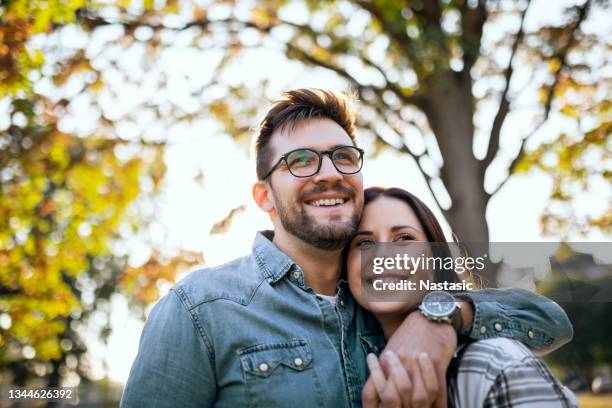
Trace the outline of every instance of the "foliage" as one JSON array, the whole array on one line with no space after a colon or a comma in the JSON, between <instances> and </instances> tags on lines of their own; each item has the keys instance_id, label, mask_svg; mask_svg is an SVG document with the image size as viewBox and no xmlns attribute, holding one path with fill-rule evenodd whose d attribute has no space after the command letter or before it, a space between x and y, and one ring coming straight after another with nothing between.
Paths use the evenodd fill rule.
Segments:
<instances>
[{"instance_id":1,"label":"foliage","mask_svg":"<svg viewBox=\"0 0 612 408\"><path fill-rule=\"evenodd\" d=\"M577 252L568 245L563 243L551 259L552 278L540 283L538 291L559 303L567 314L573 326L574 336L571 342L547 356L547 362L563 371L565 377L579 376L586 384L590 385L597 370L612 364L612 352L609 346L609 334L612 329L612 323L608 317L612 310L612 265L600 262L596 257L604 254L596 250L597 255L593 255ZM594 249L603 247L594 244Z\"/></svg>"},{"instance_id":2,"label":"foliage","mask_svg":"<svg viewBox=\"0 0 612 408\"><path fill-rule=\"evenodd\" d=\"M595 301L591 302L578 300L561 304L573 325L575 334L573 340L567 344L561 349L550 354L547 359L551 364L562 367L570 371L579 372L592 372L597 366L612 365L612 352L609 346L609 335L612 329L611 321L608 316L612 313L612 305L607 298L606 301ZM575 290L575 284L566 279L553 283L545 294L567 293ZM612 277L607 277L588 282L591 286L596 287L607 293L612 293Z\"/></svg>"},{"instance_id":3,"label":"foliage","mask_svg":"<svg viewBox=\"0 0 612 408\"><path fill-rule=\"evenodd\" d=\"M14 95L24 91L31 91L31 85L30 74L42 67L44 56L40 50L30 49L27 43L31 36L46 32L52 29L53 25L74 23L75 17L75 11L85 5L85 0L52 0L48 1L34 0L12 0L5 3L2 7L2 23L0 27L0 98L9 95Z\"/></svg>"},{"instance_id":4,"label":"foliage","mask_svg":"<svg viewBox=\"0 0 612 408\"><path fill-rule=\"evenodd\" d=\"M146 236L147 216L141 205L153 198L164 176L163 144L118 138L112 126L102 118L88 133L70 131L62 122L71 108L69 99L48 97L36 91L45 74L57 88L93 72L93 80L81 81L81 93L98 94L101 85L87 59L79 52L64 60L44 62L42 50L30 47L28 41L38 34L50 35L63 24L74 24L77 10L85 5L83 1L11 1L2 6L0 33L0 99L7 112L3 113L6 124L0 136L0 376L5 381L24 386L34 378L42 378L49 386L57 386L63 381L74 382L92 375L88 367L87 344L82 334L88 327L97 330L103 341L110 332L110 301L115 293L125 294L140 308L159 298L158 284L162 281L173 282L178 271L202 261L196 254L183 253L173 258L154 250L141 266L130 266L128 254L122 248L129 237Z\"/></svg>"}]
</instances>

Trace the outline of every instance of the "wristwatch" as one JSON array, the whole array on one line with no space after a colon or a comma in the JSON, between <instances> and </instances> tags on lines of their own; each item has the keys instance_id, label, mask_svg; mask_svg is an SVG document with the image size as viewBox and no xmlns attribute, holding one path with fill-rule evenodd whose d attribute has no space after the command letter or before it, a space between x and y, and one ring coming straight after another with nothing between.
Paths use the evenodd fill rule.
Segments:
<instances>
[{"instance_id":1,"label":"wristwatch","mask_svg":"<svg viewBox=\"0 0 612 408\"><path fill-rule=\"evenodd\" d=\"M463 323L459 305L456 301L455 297L449 293L444 291L433 291L426 294L418 308L426 318L432 321L451 324L459 335L462 331Z\"/></svg>"}]
</instances>

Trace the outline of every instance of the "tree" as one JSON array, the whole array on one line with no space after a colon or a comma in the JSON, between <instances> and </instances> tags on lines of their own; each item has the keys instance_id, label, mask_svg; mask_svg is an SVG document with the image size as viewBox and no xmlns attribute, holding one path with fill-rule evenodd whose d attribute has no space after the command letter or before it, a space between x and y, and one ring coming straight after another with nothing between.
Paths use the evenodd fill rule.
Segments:
<instances>
[{"instance_id":1,"label":"tree","mask_svg":"<svg viewBox=\"0 0 612 408\"><path fill-rule=\"evenodd\" d=\"M143 211L143 203L153 199L164 174L163 144L129 141L118 138L106 127L98 126L90 133L78 134L62 129L61 120L70 101L49 99L35 90L36 78L40 77L45 63L45 54L27 47L35 34L53 31L55 26L72 22L83 1L39 2L15 1L2 6L0 74L3 80L0 86L0 96L6 108L4 128L0 137L0 374L4 383L26 385L37 379L49 386L58 386L66 379L74 384L74 377L87 379L92 373L88 370L87 339L83 337L83 327L96 326L103 340L110 332L110 299L115 292L127 295L137 305L143 306L158 298L157 282L161 280L173 282L178 271L202 260L194 254L182 253L173 258L153 250L145 264L131 267L126 253L118 250L129 237L144 236L152 214ZM70 71L57 71L51 76L57 85L76 77L83 67ZM94 81L85 83L85 89L95 92L97 85Z\"/></svg>"}]
</instances>

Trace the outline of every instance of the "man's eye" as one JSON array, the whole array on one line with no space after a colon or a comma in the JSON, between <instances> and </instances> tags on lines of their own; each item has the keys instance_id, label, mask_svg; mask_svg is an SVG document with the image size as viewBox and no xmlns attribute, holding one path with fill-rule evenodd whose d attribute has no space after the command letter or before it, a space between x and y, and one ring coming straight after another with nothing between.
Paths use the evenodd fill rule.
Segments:
<instances>
[{"instance_id":1,"label":"man's eye","mask_svg":"<svg viewBox=\"0 0 612 408\"><path fill-rule=\"evenodd\" d=\"M313 158L314 157L305 155L303 156L293 157L289 163L289 166L302 166L307 165L313 162Z\"/></svg>"},{"instance_id":2,"label":"man's eye","mask_svg":"<svg viewBox=\"0 0 612 408\"><path fill-rule=\"evenodd\" d=\"M359 157L353 154L341 152L337 152L334 156L334 161L339 162L345 164L353 164L358 162L359 161Z\"/></svg>"}]
</instances>

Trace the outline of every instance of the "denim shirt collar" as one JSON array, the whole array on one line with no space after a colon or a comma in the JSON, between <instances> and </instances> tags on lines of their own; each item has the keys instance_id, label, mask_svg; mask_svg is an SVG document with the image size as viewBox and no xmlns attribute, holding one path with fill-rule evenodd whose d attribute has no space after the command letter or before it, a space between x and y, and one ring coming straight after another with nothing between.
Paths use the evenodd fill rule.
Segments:
<instances>
[{"instance_id":1,"label":"denim shirt collar","mask_svg":"<svg viewBox=\"0 0 612 408\"><path fill-rule=\"evenodd\" d=\"M298 265L288 256L279 249L272 241L275 232L271 230L257 231L252 248L253 253L263 277L270 283L276 283L284 276L295 267L295 269L300 270ZM351 296L347 280L342 276L336 285L338 297L344 300ZM304 288L304 279L302 274L301 280L296 281L300 287Z\"/></svg>"},{"instance_id":2,"label":"denim shirt collar","mask_svg":"<svg viewBox=\"0 0 612 408\"><path fill-rule=\"evenodd\" d=\"M269 230L257 232L252 248L252 251L263 276L269 283L275 283L281 279L291 268L294 264L290 257L281 251L272 241L275 232Z\"/></svg>"}]
</instances>

